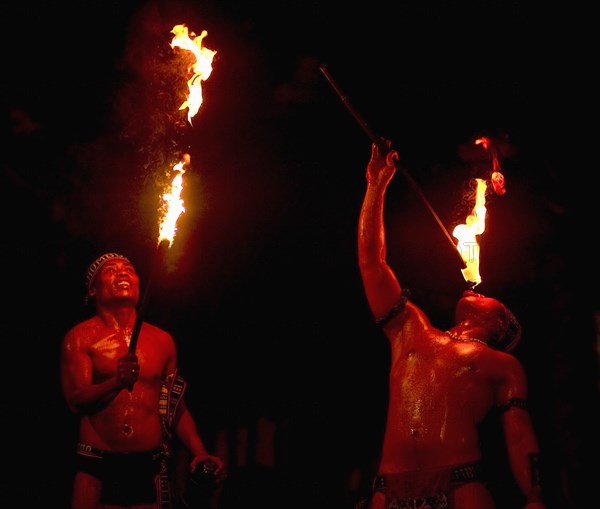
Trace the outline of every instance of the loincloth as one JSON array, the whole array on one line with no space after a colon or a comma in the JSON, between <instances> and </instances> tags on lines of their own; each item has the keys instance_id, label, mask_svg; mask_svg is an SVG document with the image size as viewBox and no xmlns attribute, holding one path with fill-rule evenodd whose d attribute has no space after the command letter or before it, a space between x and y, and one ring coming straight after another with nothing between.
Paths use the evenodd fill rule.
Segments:
<instances>
[{"instance_id":1,"label":"loincloth","mask_svg":"<svg viewBox=\"0 0 600 509\"><path fill-rule=\"evenodd\" d=\"M481 481L481 467L479 463L425 470L421 470L395 474L380 474L375 477L373 484L373 492L382 492L386 498L385 509L451 509L451 493L452 489L466 482Z\"/></svg>"},{"instance_id":2,"label":"loincloth","mask_svg":"<svg viewBox=\"0 0 600 509\"><path fill-rule=\"evenodd\" d=\"M105 451L78 442L76 454L75 469L79 472L84 472L97 478L102 483L100 503L118 505L130 505L154 503L160 501L162 488L157 485L158 476L164 472L165 451L161 449L140 452L120 453Z\"/></svg>"}]
</instances>

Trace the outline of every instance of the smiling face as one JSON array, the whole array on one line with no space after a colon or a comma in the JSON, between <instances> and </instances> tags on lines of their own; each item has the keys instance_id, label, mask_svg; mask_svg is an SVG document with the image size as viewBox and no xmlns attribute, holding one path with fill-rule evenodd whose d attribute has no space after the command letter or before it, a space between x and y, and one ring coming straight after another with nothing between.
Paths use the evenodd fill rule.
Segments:
<instances>
[{"instance_id":1,"label":"smiling face","mask_svg":"<svg viewBox=\"0 0 600 509\"><path fill-rule=\"evenodd\" d=\"M105 262L98 268L93 280L89 293L89 297L95 297L97 304L105 304L113 302L137 304L139 297L139 278L132 263L128 260L124 258L112 258Z\"/></svg>"}]
</instances>

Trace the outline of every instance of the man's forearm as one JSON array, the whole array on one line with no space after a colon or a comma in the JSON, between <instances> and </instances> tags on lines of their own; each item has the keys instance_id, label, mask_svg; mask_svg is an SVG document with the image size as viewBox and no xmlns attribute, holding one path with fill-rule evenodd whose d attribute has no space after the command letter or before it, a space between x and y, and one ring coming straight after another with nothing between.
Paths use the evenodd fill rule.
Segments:
<instances>
[{"instance_id":1,"label":"man's forearm","mask_svg":"<svg viewBox=\"0 0 600 509\"><path fill-rule=\"evenodd\" d=\"M186 406L181 411L178 417L175 428L176 434L186 448L195 456L200 456L209 455L200 436L195 422Z\"/></svg>"},{"instance_id":2,"label":"man's forearm","mask_svg":"<svg viewBox=\"0 0 600 509\"><path fill-rule=\"evenodd\" d=\"M383 191L376 188L376 184L369 184L361 210L359 221L359 264L379 263L385 259L385 235L383 215L384 201Z\"/></svg>"},{"instance_id":3,"label":"man's forearm","mask_svg":"<svg viewBox=\"0 0 600 509\"><path fill-rule=\"evenodd\" d=\"M536 452L528 455L529 462L530 478L531 487L525 493L526 499L528 503L535 502L542 502L542 491L540 478L539 459L539 454Z\"/></svg>"}]
</instances>

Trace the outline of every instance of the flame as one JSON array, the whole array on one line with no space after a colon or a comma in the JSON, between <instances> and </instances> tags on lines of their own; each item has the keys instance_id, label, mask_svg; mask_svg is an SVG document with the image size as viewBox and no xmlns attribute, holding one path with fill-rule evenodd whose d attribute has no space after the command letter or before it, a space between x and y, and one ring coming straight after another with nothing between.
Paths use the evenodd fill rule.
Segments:
<instances>
[{"instance_id":1,"label":"flame","mask_svg":"<svg viewBox=\"0 0 600 509\"><path fill-rule=\"evenodd\" d=\"M207 35L206 29L197 37L193 32L189 32L186 24L174 25L171 31L174 36L170 44L171 48L178 47L192 52L196 60L187 68L191 76L187 82L189 91L188 97L178 109L182 110L188 108L188 120L191 124L192 119L197 113L203 102L202 91L202 82L206 80L212 72L212 61L217 52L202 46L202 41ZM164 241L169 241L169 248L173 242L177 228L177 221L181 214L185 211L184 204L181 194L183 190L183 176L185 172L185 165L190 163L190 155L185 153L183 160L173 166L174 176L169 187L162 195L161 205L159 209L160 220L159 227L158 244Z\"/></svg>"},{"instance_id":2,"label":"flame","mask_svg":"<svg viewBox=\"0 0 600 509\"><path fill-rule=\"evenodd\" d=\"M485 228L486 206L485 207L487 185L485 180L480 178L475 179L477 185L476 190L475 204L471 213L467 216L465 224L461 224L456 226L453 231L454 237L458 239L457 249L466 265L461 271L466 281L472 284L472 288L482 282L479 270L480 247L476 237L484 232Z\"/></svg>"},{"instance_id":3,"label":"flame","mask_svg":"<svg viewBox=\"0 0 600 509\"><path fill-rule=\"evenodd\" d=\"M192 124L192 119L197 113L203 102L202 91L202 82L208 79L212 71L212 61L217 52L202 46L202 40L208 35L206 30L202 31L199 37L192 32L188 33L188 28L184 23L173 27L171 31L174 35L170 44L172 48L179 47L192 52L196 58L195 62L188 67L188 71L191 75L187 83L189 91L189 95L179 108L181 110L188 108L188 121Z\"/></svg>"},{"instance_id":4,"label":"flame","mask_svg":"<svg viewBox=\"0 0 600 509\"><path fill-rule=\"evenodd\" d=\"M173 170L175 173L170 186L162 196L162 203L159 209L159 213L161 217L159 228L158 244L165 240L169 242L169 248L172 244L177 230L177 221L180 215L185 212L184 203L181 195L183 188L183 175L185 171L184 165L190 161L189 160L181 161L173 166Z\"/></svg>"}]
</instances>

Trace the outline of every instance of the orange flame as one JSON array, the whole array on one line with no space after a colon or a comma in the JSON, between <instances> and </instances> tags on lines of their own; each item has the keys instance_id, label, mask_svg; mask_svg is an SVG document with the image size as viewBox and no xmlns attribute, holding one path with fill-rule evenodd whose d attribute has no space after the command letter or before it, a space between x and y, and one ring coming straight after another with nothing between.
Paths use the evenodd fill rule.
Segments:
<instances>
[{"instance_id":1,"label":"orange flame","mask_svg":"<svg viewBox=\"0 0 600 509\"><path fill-rule=\"evenodd\" d=\"M188 81L189 95L179 108L181 110L188 108L188 121L192 124L191 120L197 113L203 102L202 91L202 81L206 80L212 72L212 61L217 52L202 46L202 40L208 35L205 29L198 38L193 32L189 33L186 24L181 24L173 27L171 31L174 35L170 44L171 48L177 47L193 52L196 61L187 68L191 76ZM181 214L185 211L184 204L181 194L183 190L183 176L185 172L184 166L190 163L190 154L185 154L183 160L173 166L174 175L170 186L162 196L162 201L159 210L160 219L159 226L158 244L166 240L172 245L177 229L177 221Z\"/></svg>"},{"instance_id":2,"label":"orange flame","mask_svg":"<svg viewBox=\"0 0 600 509\"><path fill-rule=\"evenodd\" d=\"M184 23L173 27L171 31L174 35L170 44L172 48L178 47L192 52L196 58L195 62L189 66L188 71L191 75L187 83L189 91L189 95L179 108L181 110L188 108L188 120L191 124L192 119L197 113L203 102L202 91L202 82L208 79L212 71L212 61L217 52L202 46L202 41L208 34L204 29L198 37L192 32L188 34L188 28Z\"/></svg>"},{"instance_id":3,"label":"orange flame","mask_svg":"<svg viewBox=\"0 0 600 509\"><path fill-rule=\"evenodd\" d=\"M458 225L454 228L453 233L454 237L458 239L457 249L466 265L461 271L466 281L472 284L473 287L481 283L481 278L479 270L480 247L476 237L484 232L485 228L486 206L485 208L487 184L484 179L478 178L473 180L477 182L475 204L470 215L467 216L465 224Z\"/></svg>"},{"instance_id":4,"label":"orange flame","mask_svg":"<svg viewBox=\"0 0 600 509\"><path fill-rule=\"evenodd\" d=\"M162 203L159 209L159 213L161 217L159 228L158 245L164 240L169 241L169 248L172 244L177 230L177 221L180 215L185 212L184 203L181 195L183 188L183 175L185 172L184 165L189 162L189 158L174 165L173 168L175 174L172 180L170 188L162 196Z\"/></svg>"}]
</instances>

